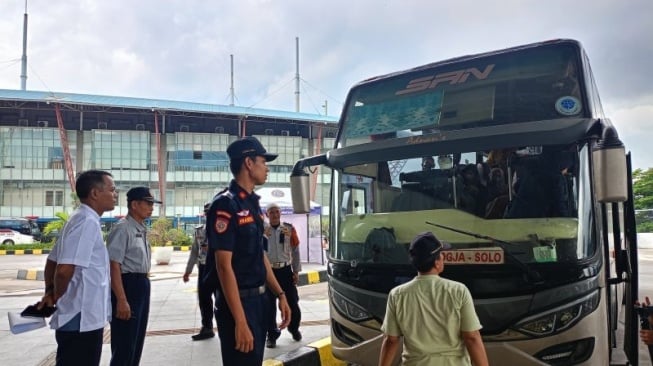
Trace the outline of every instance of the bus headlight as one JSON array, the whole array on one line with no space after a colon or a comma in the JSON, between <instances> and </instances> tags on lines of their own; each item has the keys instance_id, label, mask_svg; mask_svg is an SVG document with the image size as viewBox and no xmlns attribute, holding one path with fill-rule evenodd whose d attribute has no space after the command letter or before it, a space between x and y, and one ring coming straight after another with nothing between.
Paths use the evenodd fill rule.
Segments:
<instances>
[{"instance_id":1,"label":"bus headlight","mask_svg":"<svg viewBox=\"0 0 653 366\"><path fill-rule=\"evenodd\" d=\"M513 329L529 335L537 337L548 336L565 330L596 309L599 303L600 294L598 290L592 293L575 301L570 304L566 304L550 311L532 316L518 323Z\"/></svg>"},{"instance_id":2,"label":"bus headlight","mask_svg":"<svg viewBox=\"0 0 653 366\"><path fill-rule=\"evenodd\" d=\"M332 291L332 301L336 309L342 314L348 318L354 321L363 321L372 318L370 314L362 308L352 302L342 295L336 291Z\"/></svg>"}]
</instances>

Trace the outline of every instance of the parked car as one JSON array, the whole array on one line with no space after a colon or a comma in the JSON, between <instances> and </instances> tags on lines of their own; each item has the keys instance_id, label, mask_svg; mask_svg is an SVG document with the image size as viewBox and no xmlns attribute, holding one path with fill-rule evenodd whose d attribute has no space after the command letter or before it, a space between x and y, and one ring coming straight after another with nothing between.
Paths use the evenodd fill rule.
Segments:
<instances>
[{"instance_id":1,"label":"parked car","mask_svg":"<svg viewBox=\"0 0 653 366\"><path fill-rule=\"evenodd\" d=\"M30 235L37 241L41 240L41 233L40 229L38 225L35 221L26 218L16 217L0 217L0 229L8 229L13 230L26 235Z\"/></svg>"},{"instance_id":2,"label":"parked car","mask_svg":"<svg viewBox=\"0 0 653 366\"><path fill-rule=\"evenodd\" d=\"M4 245L25 244L32 244L35 242L34 237L30 235L26 235L10 229L0 229L0 244Z\"/></svg>"}]
</instances>

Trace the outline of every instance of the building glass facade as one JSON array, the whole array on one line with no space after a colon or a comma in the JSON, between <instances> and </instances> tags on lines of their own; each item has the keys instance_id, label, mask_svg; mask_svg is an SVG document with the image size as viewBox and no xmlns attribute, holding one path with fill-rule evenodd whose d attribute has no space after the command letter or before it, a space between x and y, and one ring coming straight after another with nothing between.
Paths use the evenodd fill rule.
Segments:
<instances>
[{"instance_id":1,"label":"building glass facade","mask_svg":"<svg viewBox=\"0 0 653 366\"><path fill-rule=\"evenodd\" d=\"M333 139L325 130L335 131L332 118L278 111L272 111L178 102L58 93L58 98L69 101L57 116L50 96L38 92L0 90L0 217L38 217L41 224L55 218L58 212L72 212L75 198L66 173L66 161L57 120L62 121L67 139L74 174L91 169L107 170L112 174L119 191L119 201L115 209L103 215L103 219L116 219L127 214L125 193L129 188L140 185L148 186L165 204L155 206L154 217L166 216L176 222L194 225L202 222L202 207L232 180L226 148L242 134L258 138L268 151L279 154L279 158L269 164L267 187L289 187L290 172L298 159L325 152L333 146ZM313 200L323 205L328 205L331 170L319 168L319 175L315 180ZM150 106L169 105L157 111ZM89 104L89 100L96 100L97 104Z\"/></svg>"}]
</instances>

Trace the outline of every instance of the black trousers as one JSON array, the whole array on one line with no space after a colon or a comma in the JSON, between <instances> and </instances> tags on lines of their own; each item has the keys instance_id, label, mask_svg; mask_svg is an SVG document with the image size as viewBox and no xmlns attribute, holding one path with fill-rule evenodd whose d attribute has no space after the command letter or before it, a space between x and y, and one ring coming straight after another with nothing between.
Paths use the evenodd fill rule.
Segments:
<instances>
[{"instance_id":1,"label":"black trousers","mask_svg":"<svg viewBox=\"0 0 653 366\"><path fill-rule=\"evenodd\" d=\"M216 292L216 317L221 349L221 353L223 365L254 366L260 366L263 362L265 340L266 316L266 310L268 298L265 294L243 297L240 298L247 322L254 338L254 350L245 354L235 349L235 321L228 306L224 297L218 292Z\"/></svg>"},{"instance_id":2,"label":"black trousers","mask_svg":"<svg viewBox=\"0 0 653 366\"><path fill-rule=\"evenodd\" d=\"M55 338L57 342L56 366L91 366L100 364L102 347L103 334L104 328L85 332L73 331L55 331Z\"/></svg>"},{"instance_id":3,"label":"black trousers","mask_svg":"<svg viewBox=\"0 0 653 366\"><path fill-rule=\"evenodd\" d=\"M291 266L289 265L285 267L277 269L272 269L278 282L284 292L291 310L291 320L288 326L288 330L293 332L298 330L301 320L301 312L298 303L299 300L297 288L293 282L293 274ZM277 318L277 298L268 288L267 293L269 298L268 313L268 320L267 335L271 336L279 331L276 320Z\"/></svg>"},{"instance_id":4,"label":"black trousers","mask_svg":"<svg viewBox=\"0 0 653 366\"><path fill-rule=\"evenodd\" d=\"M213 318L214 314L213 295L216 290L215 286L207 281L204 280L207 270L206 265L198 264L198 274L197 287L198 299L201 317L202 327L213 329Z\"/></svg>"},{"instance_id":5,"label":"black trousers","mask_svg":"<svg viewBox=\"0 0 653 366\"><path fill-rule=\"evenodd\" d=\"M115 318L116 310L116 298L112 291L112 309L114 316L111 321L111 345L112 355L110 363L111 366L138 366L141 358L149 315L150 301L150 281L145 274L128 273L122 275L123 286L132 314L130 319L126 320L122 320Z\"/></svg>"}]
</instances>

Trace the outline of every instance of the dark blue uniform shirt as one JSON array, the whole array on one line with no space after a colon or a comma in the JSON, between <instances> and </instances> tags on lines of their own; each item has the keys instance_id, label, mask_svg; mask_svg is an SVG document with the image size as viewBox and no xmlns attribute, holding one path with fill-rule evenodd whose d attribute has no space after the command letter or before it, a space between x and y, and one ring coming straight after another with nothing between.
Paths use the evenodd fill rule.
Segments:
<instances>
[{"instance_id":1,"label":"dark blue uniform shirt","mask_svg":"<svg viewBox=\"0 0 653 366\"><path fill-rule=\"evenodd\" d=\"M228 190L217 195L213 201L207 214L207 234L209 246L209 254L207 258L207 264L215 276L215 250L232 251L232 266L239 289L245 289L258 287L264 284L266 279L266 271L263 260L264 253L267 243L263 236L264 228L263 214L259 204L260 197L254 193L249 194L240 187L233 179Z\"/></svg>"}]
</instances>

